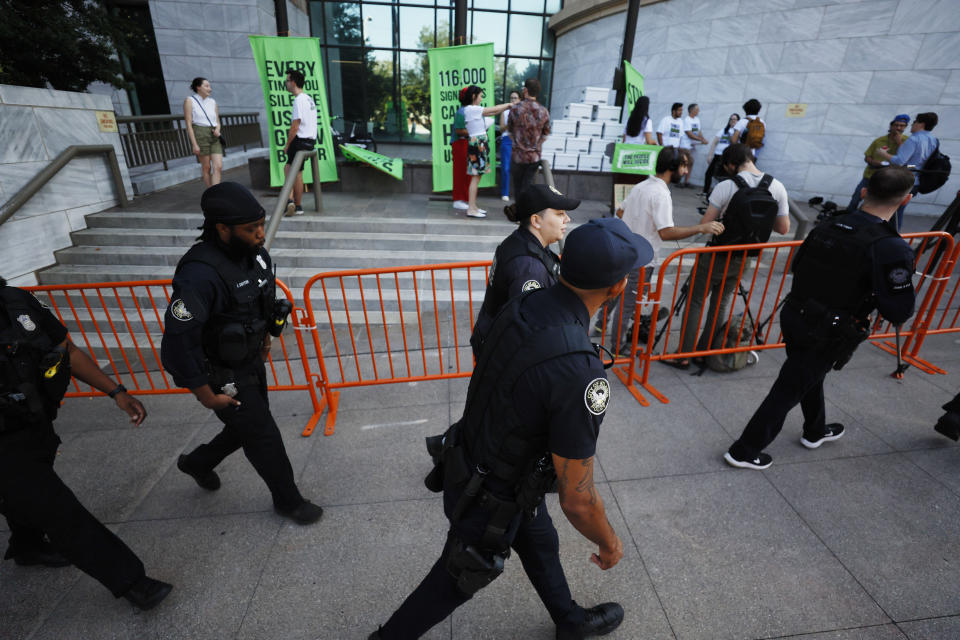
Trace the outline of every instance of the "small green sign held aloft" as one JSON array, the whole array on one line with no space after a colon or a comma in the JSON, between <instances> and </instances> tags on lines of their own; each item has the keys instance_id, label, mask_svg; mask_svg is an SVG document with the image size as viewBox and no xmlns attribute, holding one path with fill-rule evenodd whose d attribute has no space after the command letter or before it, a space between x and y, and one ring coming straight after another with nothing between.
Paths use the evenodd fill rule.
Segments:
<instances>
[{"instance_id":1,"label":"small green sign held aloft","mask_svg":"<svg viewBox=\"0 0 960 640\"><path fill-rule=\"evenodd\" d=\"M655 174L656 163L659 152L663 147L656 145L643 145L616 143L611 164L611 171L615 173L623 173L647 175Z\"/></svg>"},{"instance_id":2,"label":"small green sign held aloft","mask_svg":"<svg viewBox=\"0 0 960 640\"><path fill-rule=\"evenodd\" d=\"M386 173L396 179L403 180L403 160L399 158L394 158L382 155L368 150L362 147L351 145L341 144L340 148L345 157L366 163L375 168Z\"/></svg>"}]
</instances>

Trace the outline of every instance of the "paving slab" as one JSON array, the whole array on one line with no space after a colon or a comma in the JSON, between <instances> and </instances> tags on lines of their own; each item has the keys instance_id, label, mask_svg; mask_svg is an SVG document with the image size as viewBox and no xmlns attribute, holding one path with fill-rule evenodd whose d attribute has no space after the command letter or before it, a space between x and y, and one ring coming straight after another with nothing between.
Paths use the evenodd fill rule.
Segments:
<instances>
[{"instance_id":1,"label":"paving slab","mask_svg":"<svg viewBox=\"0 0 960 640\"><path fill-rule=\"evenodd\" d=\"M904 456L954 492L960 495L960 450L956 447L950 447L926 450L906 452ZM938 432L936 436L943 438Z\"/></svg>"},{"instance_id":2,"label":"paving slab","mask_svg":"<svg viewBox=\"0 0 960 640\"><path fill-rule=\"evenodd\" d=\"M894 621L956 614L960 609L960 583L956 580L960 551L960 497L900 454L843 460L825 460L802 465L774 466L766 475L805 523L856 578L858 582Z\"/></svg>"},{"instance_id":3,"label":"paving slab","mask_svg":"<svg viewBox=\"0 0 960 640\"><path fill-rule=\"evenodd\" d=\"M791 640L906 640L907 636L896 626L892 625L880 625L819 633L790 636Z\"/></svg>"},{"instance_id":4,"label":"paving slab","mask_svg":"<svg viewBox=\"0 0 960 640\"><path fill-rule=\"evenodd\" d=\"M910 640L954 640L960 637L960 615L940 618L899 623L899 626Z\"/></svg>"},{"instance_id":5,"label":"paving slab","mask_svg":"<svg viewBox=\"0 0 960 640\"><path fill-rule=\"evenodd\" d=\"M58 433L63 434L96 430L126 429L133 430L139 428L132 425L126 413L119 409L115 401L107 397L93 397L91 398L67 398L61 408L55 425ZM180 424L202 420L204 414L209 413L191 394L174 394L172 395L139 395L139 399L147 411L147 417L140 428Z\"/></svg>"},{"instance_id":6,"label":"paving slab","mask_svg":"<svg viewBox=\"0 0 960 640\"><path fill-rule=\"evenodd\" d=\"M90 580L74 567L57 568L19 567L12 562L6 561L0 565L0 622L2 622L2 637L11 639L28 637L33 630L39 627L50 614L57 603L71 593L77 580ZM102 596L109 598L109 592L103 591Z\"/></svg>"},{"instance_id":7,"label":"paving slab","mask_svg":"<svg viewBox=\"0 0 960 640\"><path fill-rule=\"evenodd\" d=\"M763 473L730 470L717 473L611 483L611 487L627 523L631 535L645 563L678 640L763 638L885 623L891 621L771 485Z\"/></svg>"}]
</instances>

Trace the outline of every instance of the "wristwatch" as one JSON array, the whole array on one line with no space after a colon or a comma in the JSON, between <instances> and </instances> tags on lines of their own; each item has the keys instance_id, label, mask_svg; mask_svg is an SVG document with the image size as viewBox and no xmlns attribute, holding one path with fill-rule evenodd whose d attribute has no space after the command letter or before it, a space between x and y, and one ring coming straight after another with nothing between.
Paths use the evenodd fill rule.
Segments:
<instances>
[{"instance_id":1,"label":"wristwatch","mask_svg":"<svg viewBox=\"0 0 960 640\"><path fill-rule=\"evenodd\" d=\"M117 384L119 385L107 394L111 399L115 399L118 394L127 392L127 388L122 384Z\"/></svg>"}]
</instances>

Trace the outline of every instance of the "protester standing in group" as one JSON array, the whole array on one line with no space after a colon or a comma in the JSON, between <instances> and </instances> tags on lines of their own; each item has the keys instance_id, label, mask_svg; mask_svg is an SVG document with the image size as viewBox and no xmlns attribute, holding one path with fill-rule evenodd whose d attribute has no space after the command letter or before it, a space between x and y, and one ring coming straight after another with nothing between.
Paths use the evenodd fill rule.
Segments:
<instances>
[{"instance_id":1,"label":"protester standing in group","mask_svg":"<svg viewBox=\"0 0 960 640\"><path fill-rule=\"evenodd\" d=\"M640 144L655 145L658 143L653 133L652 121L648 115L650 100L648 96L640 96L636 101L625 126L621 138L622 142L629 144Z\"/></svg>"},{"instance_id":2,"label":"protester standing in group","mask_svg":"<svg viewBox=\"0 0 960 640\"><path fill-rule=\"evenodd\" d=\"M511 110L509 109L501 114L500 128L501 132L500 154L499 155L501 167L501 199L505 202L509 202L511 161L512 151L512 140L509 133L508 124ZM509 98L510 105L517 105L520 101L520 96L518 91L511 91Z\"/></svg>"},{"instance_id":3,"label":"protester standing in group","mask_svg":"<svg viewBox=\"0 0 960 640\"><path fill-rule=\"evenodd\" d=\"M765 121L758 116L763 105L756 99L750 99L742 105L745 115L736 125L731 143L735 144L739 143L747 145L753 155L755 164L764 145L765 133Z\"/></svg>"},{"instance_id":4,"label":"protester standing in group","mask_svg":"<svg viewBox=\"0 0 960 640\"><path fill-rule=\"evenodd\" d=\"M469 197L468 187L469 183L469 176L467 172L467 150L469 139L465 123L464 109L467 104L467 87L463 87L459 92L458 97L461 105L454 116L451 140L452 168L452 179L453 185L452 190L453 208L459 210L467 210L469 206L467 201Z\"/></svg>"},{"instance_id":5,"label":"protester standing in group","mask_svg":"<svg viewBox=\"0 0 960 640\"><path fill-rule=\"evenodd\" d=\"M688 171L677 185L685 188L689 188L689 178L693 170L694 162L693 148L696 143L707 144L706 138L702 135L701 124L699 117L700 108L697 103L693 103L688 106L688 114L683 120L683 134L681 138L680 148L685 149L689 151L689 164Z\"/></svg>"},{"instance_id":6,"label":"protester standing in group","mask_svg":"<svg viewBox=\"0 0 960 640\"><path fill-rule=\"evenodd\" d=\"M489 141L487 131L494 121L490 116L499 115L511 106L510 102L490 107L485 107L480 104L485 94L480 87L475 85L470 85L466 91L467 106L463 107L466 127L469 137L467 153L467 172L470 177L468 188L468 203L467 216L477 218L486 218L486 212L477 206L477 195L481 176L490 172L489 159Z\"/></svg>"},{"instance_id":7,"label":"protester standing in group","mask_svg":"<svg viewBox=\"0 0 960 640\"><path fill-rule=\"evenodd\" d=\"M315 148L318 131L316 104L311 96L303 91L305 76L303 72L298 70L288 70L286 78L286 88L294 97L291 112L291 125L288 132L286 144L284 148L287 158L284 170L285 176L288 175L298 150L311 151ZM293 187L293 198L288 200L286 215L303 215L302 198L304 190L302 175L304 162L299 168Z\"/></svg>"},{"instance_id":8,"label":"protester standing in group","mask_svg":"<svg viewBox=\"0 0 960 640\"><path fill-rule=\"evenodd\" d=\"M930 133L938 123L938 115L933 112L926 112L917 114L911 127L911 136L903 142L895 155L885 152L881 149L877 150L877 154L889 161L890 165L913 167L917 169L922 169L929 158L939 147L939 140ZM906 202L896 210L896 225L898 230L901 229ZM914 187L910 193L915 196L919 191L919 173L914 172Z\"/></svg>"},{"instance_id":9,"label":"protester standing in group","mask_svg":"<svg viewBox=\"0 0 960 640\"><path fill-rule=\"evenodd\" d=\"M879 149L891 155L896 154L900 146L909 136L903 134L910 121L908 114L899 114L890 122L887 134L876 138L867 148L864 153L864 159L867 166L864 170L862 178L854 190L847 208L847 212L857 211L862 200L861 191L867 186L869 179L877 169L888 164L888 159L877 153Z\"/></svg>"},{"instance_id":10,"label":"protester standing in group","mask_svg":"<svg viewBox=\"0 0 960 640\"><path fill-rule=\"evenodd\" d=\"M512 155L513 193L518 194L533 182L541 159L542 142L551 132L549 111L537 102L541 88L539 80L535 78L527 78L524 83L521 102L512 108L508 128L512 141Z\"/></svg>"},{"instance_id":11,"label":"protester standing in group","mask_svg":"<svg viewBox=\"0 0 960 640\"><path fill-rule=\"evenodd\" d=\"M712 181L718 170L722 170L721 165L721 159L723 151L731 144L734 129L740 118L739 114L733 113L730 117L726 126L718 131L711 143L707 156L712 158L706 170L704 181L703 190L700 194L709 197L711 190Z\"/></svg>"},{"instance_id":12,"label":"protester standing in group","mask_svg":"<svg viewBox=\"0 0 960 640\"><path fill-rule=\"evenodd\" d=\"M671 114L662 118L656 131L658 144L665 146L680 147L683 134L683 122L682 117L683 107L683 103L673 103L671 110Z\"/></svg>"},{"instance_id":13,"label":"protester standing in group","mask_svg":"<svg viewBox=\"0 0 960 640\"><path fill-rule=\"evenodd\" d=\"M190 141L193 154L197 156L201 166L202 178L206 188L220 183L223 163L223 149L220 141L221 131L218 106L212 95L212 89L209 81L201 76L193 79L190 87L194 94L184 100L183 108L187 135Z\"/></svg>"}]
</instances>

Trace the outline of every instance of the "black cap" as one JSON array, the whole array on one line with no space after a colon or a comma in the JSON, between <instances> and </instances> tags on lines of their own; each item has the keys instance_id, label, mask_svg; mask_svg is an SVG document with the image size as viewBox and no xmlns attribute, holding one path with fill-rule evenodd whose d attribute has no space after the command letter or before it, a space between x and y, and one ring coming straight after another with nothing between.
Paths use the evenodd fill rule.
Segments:
<instances>
[{"instance_id":1,"label":"black cap","mask_svg":"<svg viewBox=\"0 0 960 640\"><path fill-rule=\"evenodd\" d=\"M265 211L250 190L238 183L232 182L224 182L208 188L203 192L200 205L204 215L205 223L221 223L229 225L245 224L259 220L265 217Z\"/></svg>"},{"instance_id":2,"label":"black cap","mask_svg":"<svg viewBox=\"0 0 960 640\"><path fill-rule=\"evenodd\" d=\"M580 200L564 196L557 188L541 184L532 184L527 187L518 195L515 209L517 221L523 220L548 208L567 211L575 209L579 206Z\"/></svg>"},{"instance_id":3,"label":"black cap","mask_svg":"<svg viewBox=\"0 0 960 640\"><path fill-rule=\"evenodd\" d=\"M592 219L573 230L566 239L561 260L561 277L572 286L582 289L601 289L614 285L630 272L650 263L654 256L654 250L648 241L632 231L619 217Z\"/></svg>"}]
</instances>

